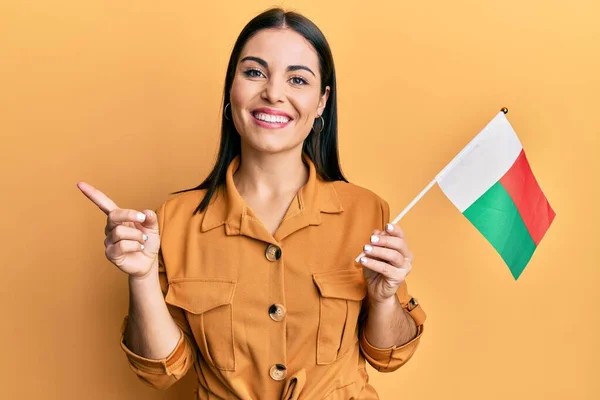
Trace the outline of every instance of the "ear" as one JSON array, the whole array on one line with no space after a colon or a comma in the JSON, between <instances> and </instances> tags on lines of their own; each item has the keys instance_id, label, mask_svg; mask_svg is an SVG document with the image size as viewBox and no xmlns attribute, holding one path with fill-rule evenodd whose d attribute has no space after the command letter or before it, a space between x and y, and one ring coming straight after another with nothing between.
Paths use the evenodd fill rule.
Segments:
<instances>
[{"instance_id":1,"label":"ear","mask_svg":"<svg viewBox=\"0 0 600 400\"><path fill-rule=\"evenodd\" d=\"M327 102L330 92L330 87L326 86L325 90L322 96L320 97L318 106L317 110L317 114L318 116L322 115L323 112L326 106Z\"/></svg>"}]
</instances>

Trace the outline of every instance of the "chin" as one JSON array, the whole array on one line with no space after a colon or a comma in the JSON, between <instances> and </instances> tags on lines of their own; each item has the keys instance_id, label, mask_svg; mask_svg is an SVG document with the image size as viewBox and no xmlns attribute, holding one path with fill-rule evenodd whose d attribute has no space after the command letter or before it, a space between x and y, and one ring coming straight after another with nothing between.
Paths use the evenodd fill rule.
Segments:
<instances>
[{"instance_id":1,"label":"chin","mask_svg":"<svg viewBox=\"0 0 600 400\"><path fill-rule=\"evenodd\" d=\"M302 147L302 142L295 144L290 143L286 141L285 143L279 138L271 138L268 140L264 140L266 138L261 138L262 140L251 140L249 141L242 139L246 144L254 150L261 153L274 154L286 152L290 151L298 147Z\"/></svg>"},{"instance_id":2,"label":"chin","mask_svg":"<svg viewBox=\"0 0 600 400\"><path fill-rule=\"evenodd\" d=\"M275 154L289 151L294 147L285 146L278 144L267 143L263 143L261 144L257 144L253 146L252 147L257 151L262 153L271 154Z\"/></svg>"},{"instance_id":3,"label":"chin","mask_svg":"<svg viewBox=\"0 0 600 400\"><path fill-rule=\"evenodd\" d=\"M297 138L297 140L291 141L289 135L274 133L253 132L249 135L240 135L243 145L251 148L256 151L271 154L287 152L299 147L301 148L303 144L303 138Z\"/></svg>"}]
</instances>

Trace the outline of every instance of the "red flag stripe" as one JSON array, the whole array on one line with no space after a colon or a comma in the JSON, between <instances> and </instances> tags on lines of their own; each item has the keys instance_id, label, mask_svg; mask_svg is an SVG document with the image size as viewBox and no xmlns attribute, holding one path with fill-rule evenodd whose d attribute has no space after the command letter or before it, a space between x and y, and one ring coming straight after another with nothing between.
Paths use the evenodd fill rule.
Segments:
<instances>
[{"instance_id":1,"label":"red flag stripe","mask_svg":"<svg viewBox=\"0 0 600 400\"><path fill-rule=\"evenodd\" d=\"M533 174L524 151L522 150L515 162L506 174L501 178L500 182L511 197L517 208L534 242L537 246L550 226L556 214L551 207L537 182Z\"/></svg>"}]
</instances>

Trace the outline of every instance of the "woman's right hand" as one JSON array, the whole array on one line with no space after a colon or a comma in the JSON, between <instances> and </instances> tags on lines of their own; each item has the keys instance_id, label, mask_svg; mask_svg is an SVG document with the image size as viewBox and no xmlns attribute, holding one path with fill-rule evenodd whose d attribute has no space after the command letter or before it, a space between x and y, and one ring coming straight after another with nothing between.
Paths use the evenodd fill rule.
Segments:
<instances>
[{"instance_id":1,"label":"woman's right hand","mask_svg":"<svg viewBox=\"0 0 600 400\"><path fill-rule=\"evenodd\" d=\"M85 182L80 182L76 185L83 193L107 215L107 223L105 229L105 256L122 271L134 278L143 278L158 270L158 254L160 246L159 228L156 213L150 210L139 211L119 208L114 202L103 193Z\"/></svg>"}]
</instances>

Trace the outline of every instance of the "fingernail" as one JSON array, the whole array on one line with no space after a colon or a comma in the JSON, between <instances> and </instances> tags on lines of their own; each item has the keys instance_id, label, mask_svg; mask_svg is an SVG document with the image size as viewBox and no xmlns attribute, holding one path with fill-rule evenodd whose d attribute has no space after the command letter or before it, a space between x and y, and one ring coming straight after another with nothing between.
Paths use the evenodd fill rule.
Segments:
<instances>
[{"instance_id":1,"label":"fingernail","mask_svg":"<svg viewBox=\"0 0 600 400\"><path fill-rule=\"evenodd\" d=\"M394 230L394 226L392 224L388 223L386 226L386 230L389 232L392 232Z\"/></svg>"},{"instance_id":2,"label":"fingernail","mask_svg":"<svg viewBox=\"0 0 600 400\"><path fill-rule=\"evenodd\" d=\"M144 222L146 218L145 214L140 212L139 214L138 212L136 217L139 222Z\"/></svg>"},{"instance_id":3,"label":"fingernail","mask_svg":"<svg viewBox=\"0 0 600 400\"><path fill-rule=\"evenodd\" d=\"M148 240L148 236L145 234L143 234L143 240L146 241Z\"/></svg>"},{"instance_id":4,"label":"fingernail","mask_svg":"<svg viewBox=\"0 0 600 400\"><path fill-rule=\"evenodd\" d=\"M372 235L370 239L372 243L376 243L379 242L380 238L376 235Z\"/></svg>"},{"instance_id":5,"label":"fingernail","mask_svg":"<svg viewBox=\"0 0 600 400\"><path fill-rule=\"evenodd\" d=\"M360 264L366 265L367 261L367 258L365 257L361 257L360 262L362 263Z\"/></svg>"},{"instance_id":6,"label":"fingernail","mask_svg":"<svg viewBox=\"0 0 600 400\"><path fill-rule=\"evenodd\" d=\"M141 245L141 250L144 250L145 246L143 245Z\"/></svg>"},{"instance_id":7,"label":"fingernail","mask_svg":"<svg viewBox=\"0 0 600 400\"><path fill-rule=\"evenodd\" d=\"M364 251L367 252L368 252L372 251L373 247L370 245L365 245L364 247Z\"/></svg>"}]
</instances>

